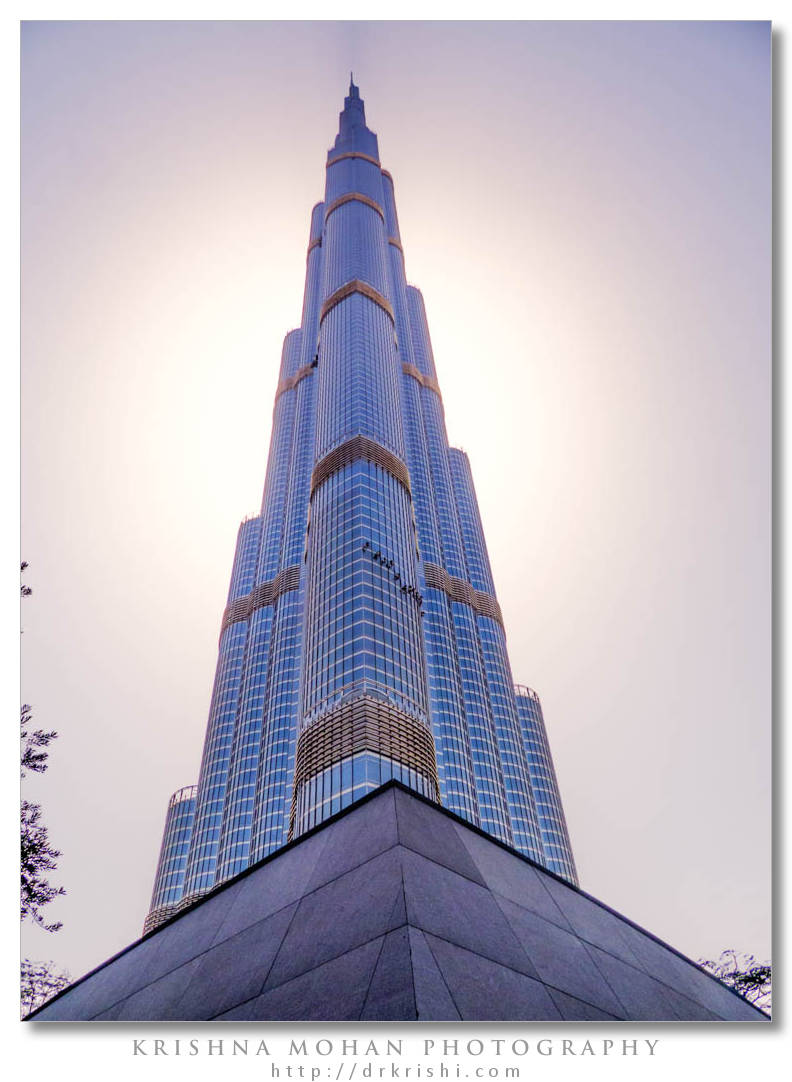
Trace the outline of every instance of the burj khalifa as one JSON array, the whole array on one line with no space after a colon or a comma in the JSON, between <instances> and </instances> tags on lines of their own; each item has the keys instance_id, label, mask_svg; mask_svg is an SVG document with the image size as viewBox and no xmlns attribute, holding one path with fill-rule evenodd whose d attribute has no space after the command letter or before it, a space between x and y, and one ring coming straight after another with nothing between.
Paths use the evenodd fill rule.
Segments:
<instances>
[{"instance_id":1,"label":"burj khalifa","mask_svg":"<svg viewBox=\"0 0 792 1082\"><path fill-rule=\"evenodd\" d=\"M199 778L171 797L146 931L393 777L575 884L577 876L538 695L522 684L515 687L468 457L448 444L443 405L421 293L407 282L392 177L381 165L377 137L366 125L364 103L352 81L326 163L325 197L312 210L301 324L284 339L261 510L239 527Z\"/></svg>"}]
</instances>

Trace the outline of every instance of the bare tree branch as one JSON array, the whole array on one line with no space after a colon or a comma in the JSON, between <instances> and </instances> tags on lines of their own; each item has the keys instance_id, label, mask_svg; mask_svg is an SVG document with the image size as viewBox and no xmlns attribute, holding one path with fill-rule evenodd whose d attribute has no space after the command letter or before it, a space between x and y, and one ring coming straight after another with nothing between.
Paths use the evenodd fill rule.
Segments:
<instances>
[{"instance_id":1,"label":"bare tree branch","mask_svg":"<svg viewBox=\"0 0 792 1082\"><path fill-rule=\"evenodd\" d=\"M36 1009L41 1006L69 984L71 979L68 973L57 969L53 962L31 962L28 958L21 961L21 1007L20 1014L23 1019Z\"/></svg>"},{"instance_id":2,"label":"bare tree branch","mask_svg":"<svg viewBox=\"0 0 792 1082\"><path fill-rule=\"evenodd\" d=\"M739 953L733 949L723 950L718 961L700 959L698 963L708 970L722 982L765 1013L770 1014L772 1006L772 968L769 962L758 963L752 954Z\"/></svg>"}]
</instances>

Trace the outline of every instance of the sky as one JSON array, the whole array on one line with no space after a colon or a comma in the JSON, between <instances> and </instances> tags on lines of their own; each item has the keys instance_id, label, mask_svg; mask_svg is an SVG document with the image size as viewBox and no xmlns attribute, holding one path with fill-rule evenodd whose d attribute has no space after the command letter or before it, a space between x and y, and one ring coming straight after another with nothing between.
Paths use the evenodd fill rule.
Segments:
<instances>
[{"instance_id":1,"label":"sky","mask_svg":"<svg viewBox=\"0 0 792 1082\"><path fill-rule=\"evenodd\" d=\"M333 141L351 67L395 187L408 279L424 293L450 439L469 454L516 680L538 690L543 706L582 887L694 959L729 948L770 954L770 100L767 23L27 23L22 38L22 550L32 594L22 607L22 694L39 726L59 730L48 773L30 781L27 796L42 800L67 894L47 915L65 922L57 936L25 932L25 954L54 960L77 977L139 936L147 912L169 793L197 778L237 526L260 505L282 337L299 323L310 210L323 193L325 152Z\"/></svg>"}]
</instances>

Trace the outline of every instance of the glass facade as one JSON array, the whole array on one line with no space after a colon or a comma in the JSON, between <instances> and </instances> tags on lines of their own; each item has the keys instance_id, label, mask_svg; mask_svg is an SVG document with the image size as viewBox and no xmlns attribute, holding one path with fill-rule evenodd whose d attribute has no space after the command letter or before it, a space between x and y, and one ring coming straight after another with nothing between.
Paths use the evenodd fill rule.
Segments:
<instances>
[{"instance_id":1,"label":"glass facade","mask_svg":"<svg viewBox=\"0 0 792 1082\"><path fill-rule=\"evenodd\" d=\"M193 828L197 786L188 786L177 791L170 797L149 913L144 926L144 933L166 920L178 909L184 894L184 871Z\"/></svg>"},{"instance_id":2,"label":"glass facade","mask_svg":"<svg viewBox=\"0 0 792 1082\"><path fill-rule=\"evenodd\" d=\"M545 858L544 865L570 882L577 884L578 879L548 740L539 696L530 688L518 685L514 689L521 724L526 755L528 760Z\"/></svg>"},{"instance_id":3,"label":"glass facade","mask_svg":"<svg viewBox=\"0 0 792 1082\"><path fill-rule=\"evenodd\" d=\"M186 904L393 776L538 861L574 880L574 863L557 856L557 836L547 828L547 771L534 752L510 670L504 633L467 456L449 445L422 294L407 283L392 178L380 165L377 136L367 128L358 89L351 84L326 166L325 199L312 210L301 326L285 336L261 512L240 526L227 605L222 619L218 664L189 838L183 844L180 886L167 887Z\"/></svg>"}]
</instances>

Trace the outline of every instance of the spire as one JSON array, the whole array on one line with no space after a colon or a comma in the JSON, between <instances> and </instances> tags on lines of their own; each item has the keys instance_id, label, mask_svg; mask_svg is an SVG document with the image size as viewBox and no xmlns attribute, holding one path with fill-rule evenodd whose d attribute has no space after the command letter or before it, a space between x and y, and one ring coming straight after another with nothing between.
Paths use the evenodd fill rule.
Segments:
<instances>
[{"instance_id":1,"label":"spire","mask_svg":"<svg viewBox=\"0 0 792 1082\"><path fill-rule=\"evenodd\" d=\"M366 124L364 102L360 96L359 87L355 85L353 72L350 72L349 92L344 101L344 107L339 116L339 131L328 157L333 158L339 152L359 151L376 158L378 154L376 135L367 128Z\"/></svg>"}]
</instances>

